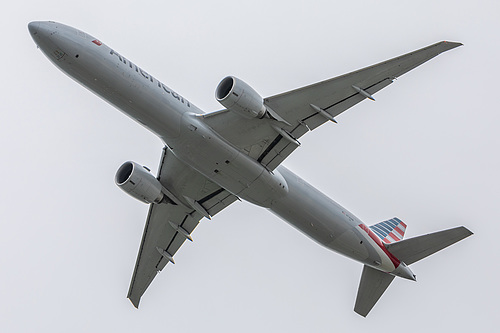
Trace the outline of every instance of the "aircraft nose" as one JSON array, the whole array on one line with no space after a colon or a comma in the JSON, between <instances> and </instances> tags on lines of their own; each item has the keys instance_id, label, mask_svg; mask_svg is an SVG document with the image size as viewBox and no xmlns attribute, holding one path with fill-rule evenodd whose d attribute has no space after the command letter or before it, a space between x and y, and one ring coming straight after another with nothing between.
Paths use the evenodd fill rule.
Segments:
<instances>
[{"instance_id":1,"label":"aircraft nose","mask_svg":"<svg viewBox=\"0 0 500 333\"><path fill-rule=\"evenodd\" d=\"M46 54L51 53L56 49L57 49L60 42L57 26L54 22L46 21L33 21L28 24L28 29L33 40L38 47Z\"/></svg>"},{"instance_id":2,"label":"aircraft nose","mask_svg":"<svg viewBox=\"0 0 500 333\"><path fill-rule=\"evenodd\" d=\"M39 27L40 23L39 21L33 21L28 24L28 29L31 35L34 37L38 32Z\"/></svg>"},{"instance_id":3,"label":"aircraft nose","mask_svg":"<svg viewBox=\"0 0 500 333\"><path fill-rule=\"evenodd\" d=\"M59 61L68 54L70 54L78 59L78 52L79 44L75 40L74 36L76 35L77 30L59 23L51 21L33 21L28 24L28 29L33 40L37 46L49 59Z\"/></svg>"},{"instance_id":4,"label":"aircraft nose","mask_svg":"<svg viewBox=\"0 0 500 333\"><path fill-rule=\"evenodd\" d=\"M49 38L49 39L53 37L57 30L57 29L56 25L52 22L40 21L33 21L28 24L28 29L32 37L35 41L41 41Z\"/></svg>"}]
</instances>

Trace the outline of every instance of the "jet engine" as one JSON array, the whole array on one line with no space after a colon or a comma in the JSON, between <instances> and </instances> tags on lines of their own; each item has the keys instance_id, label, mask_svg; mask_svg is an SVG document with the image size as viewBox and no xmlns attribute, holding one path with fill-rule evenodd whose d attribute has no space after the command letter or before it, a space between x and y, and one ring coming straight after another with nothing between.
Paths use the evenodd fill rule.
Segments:
<instances>
[{"instance_id":1,"label":"jet engine","mask_svg":"<svg viewBox=\"0 0 500 333\"><path fill-rule=\"evenodd\" d=\"M226 108L237 113L242 116L248 118L262 118L266 113L266 107L264 104L263 99L256 91L243 81L233 76L228 76L220 82L216 90L216 99Z\"/></svg>"},{"instance_id":2,"label":"jet engine","mask_svg":"<svg viewBox=\"0 0 500 333\"><path fill-rule=\"evenodd\" d=\"M149 171L149 170L135 162L129 161L121 165L116 174L115 179L115 184L128 194L137 199L148 204L155 203L159 203L164 199L164 195L162 192L162 185Z\"/></svg>"}]
</instances>

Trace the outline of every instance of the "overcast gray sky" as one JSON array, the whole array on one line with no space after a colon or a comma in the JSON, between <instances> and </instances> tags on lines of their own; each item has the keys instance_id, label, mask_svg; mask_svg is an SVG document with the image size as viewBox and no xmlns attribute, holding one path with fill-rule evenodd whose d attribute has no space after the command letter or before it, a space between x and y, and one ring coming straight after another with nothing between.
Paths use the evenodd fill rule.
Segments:
<instances>
[{"instance_id":1,"label":"overcast gray sky","mask_svg":"<svg viewBox=\"0 0 500 333\"><path fill-rule=\"evenodd\" d=\"M2 52L0 144L2 184L0 195L0 332L118 332L155 331L280 332L385 331L403 328L404 332L494 330L498 309L499 216L500 114L498 109L499 1L244 1L141 1L14 1L1 11ZM366 320L352 312L362 265L326 250L267 211L246 203L236 203L210 221L203 220L193 234L194 243L186 243L176 255L176 265L167 265L145 294L137 311L126 298L148 207L123 193L114 185L114 172L125 160L133 160L157 170L162 145L159 139L61 73L36 48L26 28L32 20L54 20L70 25L96 36L208 112L221 108L214 98L215 87L225 75L235 75L246 81L265 97L352 71L442 40L462 41L465 46L443 54L409 73L375 96L377 102L365 101L338 117L339 125L327 124L302 139L302 145L284 164L370 225L397 215L408 224L407 237L465 224L476 235L411 267L419 282L396 279Z\"/></svg>"}]
</instances>

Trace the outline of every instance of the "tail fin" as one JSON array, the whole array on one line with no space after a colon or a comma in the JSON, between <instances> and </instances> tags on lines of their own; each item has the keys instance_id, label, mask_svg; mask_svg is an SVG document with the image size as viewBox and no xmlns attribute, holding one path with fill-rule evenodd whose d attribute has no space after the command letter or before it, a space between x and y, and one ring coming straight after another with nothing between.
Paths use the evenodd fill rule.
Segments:
<instances>
[{"instance_id":1,"label":"tail fin","mask_svg":"<svg viewBox=\"0 0 500 333\"><path fill-rule=\"evenodd\" d=\"M404 236L406 228L406 224L396 217L386 221L384 221L369 227L385 244L396 242L402 240Z\"/></svg>"},{"instance_id":2,"label":"tail fin","mask_svg":"<svg viewBox=\"0 0 500 333\"><path fill-rule=\"evenodd\" d=\"M405 264L409 265L418 261L455 243L473 234L470 230L462 226L421 236L416 237L388 244L385 244L386 249L398 259L401 261L401 265ZM365 265L362 274L358 290L354 311L362 316L366 317L376 303L388 287L394 278L394 275L380 271ZM382 222L372 227L374 227L385 222Z\"/></svg>"},{"instance_id":3,"label":"tail fin","mask_svg":"<svg viewBox=\"0 0 500 333\"><path fill-rule=\"evenodd\" d=\"M455 243L473 234L470 230L462 226L446 230L433 233L412 238L398 242L385 245L388 251L401 261L409 265L418 261Z\"/></svg>"},{"instance_id":4,"label":"tail fin","mask_svg":"<svg viewBox=\"0 0 500 333\"><path fill-rule=\"evenodd\" d=\"M388 287L393 280L395 276L378 270L365 265L362 273L357 295L354 311L365 318Z\"/></svg>"}]
</instances>

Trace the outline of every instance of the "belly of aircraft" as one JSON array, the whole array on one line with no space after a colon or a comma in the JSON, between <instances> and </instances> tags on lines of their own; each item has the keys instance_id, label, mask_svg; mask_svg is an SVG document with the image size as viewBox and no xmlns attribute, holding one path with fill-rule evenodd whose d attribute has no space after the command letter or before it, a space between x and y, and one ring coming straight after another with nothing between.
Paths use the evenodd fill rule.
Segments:
<instances>
[{"instance_id":1,"label":"belly of aircraft","mask_svg":"<svg viewBox=\"0 0 500 333\"><path fill-rule=\"evenodd\" d=\"M355 228L351 228L351 229L344 232L326 246L335 251L343 254L354 259L361 261L365 261L369 256L369 248L362 237L360 235Z\"/></svg>"}]
</instances>

